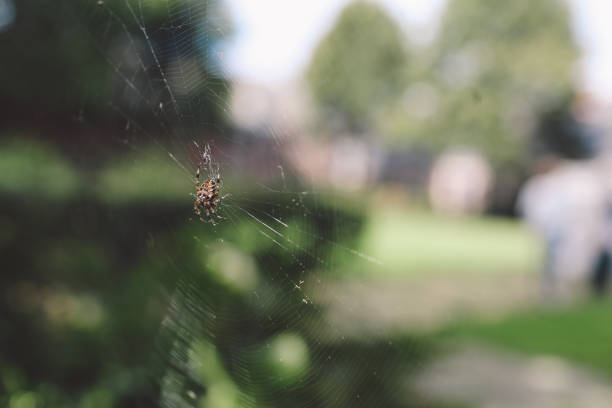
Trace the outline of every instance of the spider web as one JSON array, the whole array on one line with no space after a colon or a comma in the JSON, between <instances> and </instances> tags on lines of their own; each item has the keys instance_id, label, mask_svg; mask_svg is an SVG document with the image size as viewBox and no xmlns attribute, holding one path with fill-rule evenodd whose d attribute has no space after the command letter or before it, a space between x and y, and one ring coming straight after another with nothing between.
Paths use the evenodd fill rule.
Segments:
<instances>
[{"instance_id":1,"label":"spider web","mask_svg":"<svg viewBox=\"0 0 612 408\"><path fill-rule=\"evenodd\" d=\"M125 147L125 152L137 168L141 161L150 161L163 171L176 175L172 182L184 202L184 221L170 231L182 247L181 253L171 250L175 243L161 242L152 237L152 259L161 262L161 272L152 275L164 285L165 310L156 339L157 362L149 375L158 388L157 404L164 407L205 406L407 406L406 393L398 383L392 391L383 389L403 377L397 373L412 369L401 363L405 359L383 332L368 344L348 338L342 329L325 320L326 306L319 304L317 294L326 286L327 276L342 268L378 268L383 262L359 251L356 238L364 220L342 207L347 198L315 187L292 164L288 157L309 160L295 143L290 131L267 124L261 132L245 131L221 124L220 118L231 116L226 97L232 92L223 61L224 37L231 36L221 3L211 1L133 0L93 0L88 22L103 29L91 33L110 71L109 109L117 118L111 138ZM200 222L192 210L196 167L204 164L200 182L221 175L221 196L226 196L216 209L222 219L213 224ZM150 195L161 198L168 194L168 185L151 180ZM182 236L191 236L190 242L181 242ZM135 197L144 194L136 188Z\"/></svg>"}]
</instances>

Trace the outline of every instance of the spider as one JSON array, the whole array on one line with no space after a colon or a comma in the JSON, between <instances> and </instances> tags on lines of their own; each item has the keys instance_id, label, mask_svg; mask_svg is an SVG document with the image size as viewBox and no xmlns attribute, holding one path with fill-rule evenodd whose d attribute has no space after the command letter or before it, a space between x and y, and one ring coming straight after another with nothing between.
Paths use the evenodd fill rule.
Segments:
<instances>
[{"instance_id":1,"label":"spider","mask_svg":"<svg viewBox=\"0 0 612 408\"><path fill-rule=\"evenodd\" d=\"M221 183L221 179L219 173L213 178L208 179L200 184L200 166L198 166L196 172L196 183L195 187L196 191L194 207L193 207L195 214L199 217L202 222L210 222L214 225L214 219L215 215L219 219L223 219L223 217L219 216L216 212L217 207L221 200L227 197L227 195L219 197L219 191ZM206 219L202 218L201 211L204 210Z\"/></svg>"}]
</instances>

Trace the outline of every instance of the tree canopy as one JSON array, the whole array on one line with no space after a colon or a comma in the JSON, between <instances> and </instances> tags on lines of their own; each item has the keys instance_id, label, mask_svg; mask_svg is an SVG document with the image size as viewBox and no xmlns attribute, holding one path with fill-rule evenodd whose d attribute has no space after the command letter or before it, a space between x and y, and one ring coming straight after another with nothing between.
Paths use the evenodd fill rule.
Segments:
<instances>
[{"instance_id":1,"label":"tree canopy","mask_svg":"<svg viewBox=\"0 0 612 408\"><path fill-rule=\"evenodd\" d=\"M44 127L44 123L55 122L59 128L73 121L77 114L75 105L80 107L89 120L103 116L102 126L113 123L113 112L108 107L109 101L147 123L159 103L171 99L164 85L163 70L174 89L179 104L189 105L201 121L221 122L223 115L220 102L225 100L228 88L225 78L217 74L213 59L209 57L212 48L225 32L217 29L216 3L179 0L136 3L114 0L98 1L60 2L45 0L22 0L16 4L15 21L0 33L3 49L0 76L11 79L0 84L0 104L4 105L7 119L14 128L31 128Z\"/></svg>"},{"instance_id":2,"label":"tree canopy","mask_svg":"<svg viewBox=\"0 0 612 408\"><path fill-rule=\"evenodd\" d=\"M434 151L457 145L469 146L479 150L495 163L502 166L516 164L522 161L535 130L539 115L567 102L573 91L572 74L578 50L573 42L567 6L559 0L496 2L484 0L451 0L442 17L438 37L426 48L409 54L402 33L388 16L374 4L358 1L347 6L334 27L317 48L307 73L307 78L323 121L340 117L351 131L372 130L394 146L418 145Z\"/></svg>"},{"instance_id":3,"label":"tree canopy","mask_svg":"<svg viewBox=\"0 0 612 408\"><path fill-rule=\"evenodd\" d=\"M577 51L572 39L568 13L564 4L558 0L494 2L483 0L452 0L443 18L441 32L435 47L430 77L441 96L439 109L428 132L437 144L467 144L477 147L495 161L502 163L515 162L523 156L538 114L565 101L572 90L572 69L577 56Z\"/></svg>"},{"instance_id":4,"label":"tree canopy","mask_svg":"<svg viewBox=\"0 0 612 408\"><path fill-rule=\"evenodd\" d=\"M316 50L307 74L313 96L319 107L324 119L339 121L348 130L359 133L372 128L379 110L396 100L405 85L405 71L408 61L403 34L392 20L376 4L359 1L349 4L341 14L335 26L322 41Z\"/></svg>"}]
</instances>

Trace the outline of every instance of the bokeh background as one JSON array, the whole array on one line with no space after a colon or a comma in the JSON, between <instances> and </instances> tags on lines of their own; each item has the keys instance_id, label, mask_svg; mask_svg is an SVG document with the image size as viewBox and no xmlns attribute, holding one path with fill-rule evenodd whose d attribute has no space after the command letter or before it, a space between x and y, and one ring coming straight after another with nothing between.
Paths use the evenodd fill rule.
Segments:
<instances>
[{"instance_id":1,"label":"bokeh background","mask_svg":"<svg viewBox=\"0 0 612 408\"><path fill-rule=\"evenodd\" d=\"M612 30L604 17L611 11L606 1L555 0L496 2L482 0L255 2L244 0L0 0L0 256L0 405L15 408L70 407L533 407L607 407L612 399L612 305L607 294L612 245L612 157L610 153L612 94ZM222 177L220 217L202 223L193 212L195 171L200 164L204 178Z\"/></svg>"}]
</instances>

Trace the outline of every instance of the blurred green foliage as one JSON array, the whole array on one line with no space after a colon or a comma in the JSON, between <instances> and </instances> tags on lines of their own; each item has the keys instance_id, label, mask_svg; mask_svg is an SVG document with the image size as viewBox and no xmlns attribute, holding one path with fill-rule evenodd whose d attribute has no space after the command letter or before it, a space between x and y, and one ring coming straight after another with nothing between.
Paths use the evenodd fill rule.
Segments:
<instances>
[{"instance_id":1,"label":"blurred green foliage","mask_svg":"<svg viewBox=\"0 0 612 408\"><path fill-rule=\"evenodd\" d=\"M31 200L61 200L73 197L80 188L81 178L77 172L60 154L57 150L47 144L36 143L27 137L15 138L5 135L5 140L0 143L0 172L3 176L0 180L0 192L11 194L21 194L29 196Z\"/></svg>"},{"instance_id":2,"label":"blurred green foliage","mask_svg":"<svg viewBox=\"0 0 612 408\"><path fill-rule=\"evenodd\" d=\"M408 57L403 38L403 34L392 20L374 3L359 1L350 4L345 8L331 32L322 41L315 53L307 73L307 77L315 99L319 106L323 121L339 122L340 128L358 133L376 130L373 126L379 113L389 105L396 102L407 82L407 69Z\"/></svg>"},{"instance_id":3,"label":"blurred green foliage","mask_svg":"<svg viewBox=\"0 0 612 408\"><path fill-rule=\"evenodd\" d=\"M195 176L182 172L173 162L168 160L167 156L156 150L151 150L118 159L98 174L94 184L95 188L94 193L103 201L115 203L143 202L149 200L157 203L162 202L176 203L181 200L189 199L189 193L194 192Z\"/></svg>"},{"instance_id":4,"label":"blurred green foliage","mask_svg":"<svg viewBox=\"0 0 612 408\"><path fill-rule=\"evenodd\" d=\"M95 2L85 1L78 1L71 4L49 0L21 0L15 3L16 19L13 24L1 33L3 62L0 66L0 76L11 79L0 82L0 101L5 111L5 124L24 120L27 116L31 122L38 121L46 117L75 110L73 101L94 96L99 98L95 103L104 104L110 90L108 82L107 67L96 46L96 42L88 30L86 22L77 20L78 14L92 9Z\"/></svg>"},{"instance_id":5,"label":"blurred green foliage","mask_svg":"<svg viewBox=\"0 0 612 408\"><path fill-rule=\"evenodd\" d=\"M438 151L455 146L469 146L483 153L499 168L524 164L535 137L540 116L567 103L573 96L573 68L579 53L572 37L567 7L563 2L551 0L534 3L526 0L497 3L484 0L451 0L445 10L437 38L425 47L410 46L395 22L376 5L365 2L351 3L340 16L334 27L318 46L307 73L308 82L324 122L319 127L337 130L338 117L355 134L368 130L393 146L411 145Z\"/></svg>"},{"instance_id":6,"label":"blurred green foliage","mask_svg":"<svg viewBox=\"0 0 612 408\"><path fill-rule=\"evenodd\" d=\"M219 62L213 51L222 37L231 33L228 21L219 10L217 1L174 0L164 1L82 0L78 1L22 0L15 4L16 20L1 33L3 62L0 66L0 75L11 80L0 83L0 103L4 108L4 127L12 129L44 130L46 139L54 139L68 149L88 148L99 154L103 146L117 145L118 140L104 136L92 139L95 132L115 131L129 120L138 121L140 133L168 137L180 131L175 127L181 120L184 126L195 125L186 120L197 115L198 120L223 126L225 122L224 102L229 89L227 81L219 73ZM161 116L159 105L169 107ZM171 74L180 66L182 75Z\"/></svg>"},{"instance_id":7,"label":"blurred green foliage","mask_svg":"<svg viewBox=\"0 0 612 408\"><path fill-rule=\"evenodd\" d=\"M149 150L107 163L105 167L85 173L52 148L24 137L0 145L0 157L10 158L0 180L1 191L0 223L8 237L0 241L0 254L7 268L0 278L5 296L0 301L0 358L0 404L11 407L94 407L175 406L187 407L290 406L413 406L414 400L395 394L408 374L430 354L427 344L417 339L374 340L364 343L331 335L321 311L298 287L315 272L321 273L321 260L330 260L335 246L353 244L363 223L363 214L354 209L345 211L305 196L298 198L311 212L306 223L290 193L256 197L249 195L249 210L258 215L274 202L274 215L287 223L283 248L261 235L261 225L245 214L220 212L231 218L214 227L193 219L190 176L169 169L160 156ZM37 195L30 179L48 181L46 194ZM64 172L45 175L45 168L62 168ZM238 194L226 209L240 205ZM30 173L25 182L12 179Z\"/></svg>"},{"instance_id":8,"label":"blurred green foliage","mask_svg":"<svg viewBox=\"0 0 612 408\"><path fill-rule=\"evenodd\" d=\"M539 114L564 102L573 91L573 71L578 52L572 36L567 5L555 0L538 1L536 5L528 1L505 2L498 4L482 0L452 0L442 19L441 32L434 46L432 63L427 80L432 82L439 93L439 108L420 137L443 146L451 144L464 144L476 147L497 164L521 163L524 159L535 130L535 123Z\"/></svg>"}]
</instances>

